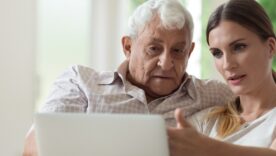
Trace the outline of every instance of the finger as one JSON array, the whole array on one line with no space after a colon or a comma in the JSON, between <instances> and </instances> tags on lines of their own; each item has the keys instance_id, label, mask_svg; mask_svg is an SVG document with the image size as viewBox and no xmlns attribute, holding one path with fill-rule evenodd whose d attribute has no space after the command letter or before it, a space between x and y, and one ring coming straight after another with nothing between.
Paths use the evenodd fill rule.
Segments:
<instances>
[{"instance_id":1,"label":"finger","mask_svg":"<svg viewBox=\"0 0 276 156\"><path fill-rule=\"evenodd\" d=\"M171 127L167 128L167 134L169 138L172 138L177 137L179 132L178 133L179 129L177 128L176 128Z\"/></svg>"},{"instance_id":2,"label":"finger","mask_svg":"<svg viewBox=\"0 0 276 156\"><path fill-rule=\"evenodd\" d=\"M178 108L178 109L175 110L175 117L177 124L177 128L187 128L192 127L185 119L185 117L183 111L180 111L182 110Z\"/></svg>"},{"instance_id":3,"label":"finger","mask_svg":"<svg viewBox=\"0 0 276 156\"><path fill-rule=\"evenodd\" d=\"M174 142L170 140L169 142L169 146L170 156L176 156L177 152L177 144Z\"/></svg>"},{"instance_id":4,"label":"finger","mask_svg":"<svg viewBox=\"0 0 276 156\"><path fill-rule=\"evenodd\" d=\"M167 134L168 140L181 140L180 138L186 137L185 132L187 130L183 129L175 128L170 128L168 129L167 130Z\"/></svg>"},{"instance_id":5,"label":"finger","mask_svg":"<svg viewBox=\"0 0 276 156\"><path fill-rule=\"evenodd\" d=\"M169 140L169 146L170 156L183 156L183 153L185 153L185 144L183 144L183 140L182 139L178 140L180 139L172 140L173 139Z\"/></svg>"}]
</instances>

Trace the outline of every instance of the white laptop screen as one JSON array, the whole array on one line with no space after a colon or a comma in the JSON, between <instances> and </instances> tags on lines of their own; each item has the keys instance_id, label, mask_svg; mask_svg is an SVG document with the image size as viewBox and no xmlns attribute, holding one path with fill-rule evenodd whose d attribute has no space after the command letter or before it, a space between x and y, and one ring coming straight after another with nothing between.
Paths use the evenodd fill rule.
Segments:
<instances>
[{"instance_id":1,"label":"white laptop screen","mask_svg":"<svg viewBox=\"0 0 276 156\"><path fill-rule=\"evenodd\" d=\"M39 156L169 156L166 130L164 121L162 117L157 115L114 114L82 114L60 113L47 114L43 113L35 115L35 129L38 147Z\"/></svg>"}]
</instances>

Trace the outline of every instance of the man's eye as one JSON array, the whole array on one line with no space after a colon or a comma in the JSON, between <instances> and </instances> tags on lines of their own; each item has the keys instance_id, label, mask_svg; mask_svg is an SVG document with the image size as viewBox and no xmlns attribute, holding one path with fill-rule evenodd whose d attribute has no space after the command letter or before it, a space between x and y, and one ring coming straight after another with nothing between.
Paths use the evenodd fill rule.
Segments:
<instances>
[{"instance_id":1,"label":"man's eye","mask_svg":"<svg viewBox=\"0 0 276 156\"><path fill-rule=\"evenodd\" d=\"M154 54L158 53L163 49L157 46L150 46L149 48L148 46L147 52L150 54Z\"/></svg>"},{"instance_id":2,"label":"man's eye","mask_svg":"<svg viewBox=\"0 0 276 156\"><path fill-rule=\"evenodd\" d=\"M159 49L156 47L150 47L149 50L152 51L157 51Z\"/></svg>"},{"instance_id":3,"label":"man's eye","mask_svg":"<svg viewBox=\"0 0 276 156\"><path fill-rule=\"evenodd\" d=\"M217 58L217 59L222 57L223 55L222 51L218 49L213 49L215 50L211 50L212 55L216 58Z\"/></svg>"},{"instance_id":4,"label":"man's eye","mask_svg":"<svg viewBox=\"0 0 276 156\"><path fill-rule=\"evenodd\" d=\"M174 48L173 51L175 53L180 54L184 52L185 51L181 48Z\"/></svg>"}]
</instances>

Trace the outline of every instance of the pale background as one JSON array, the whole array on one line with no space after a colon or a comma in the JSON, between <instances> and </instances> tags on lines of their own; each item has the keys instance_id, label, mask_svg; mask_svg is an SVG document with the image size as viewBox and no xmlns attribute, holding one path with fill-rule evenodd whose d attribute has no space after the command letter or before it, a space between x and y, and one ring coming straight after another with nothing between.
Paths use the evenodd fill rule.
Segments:
<instances>
[{"instance_id":1,"label":"pale background","mask_svg":"<svg viewBox=\"0 0 276 156\"><path fill-rule=\"evenodd\" d=\"M46 96L53 81L64 69L73 64L81 64L89 66L99 70L115 70L119 64L124 58L121 48L121 36L124 32L128 14L131 13L130 0L0 0L0 68L1 72L0 81L0 156L18 156L22 153L24 138L26 133L32 122L33 114L41 105ZM201 0L188 0L185 4L194 16L196 30L194 39L197 44L196 49L189 63L188 71L196 76L201 77L200 65L201 47L200 40L201 28Z\"/></svg>"}]
</instances>

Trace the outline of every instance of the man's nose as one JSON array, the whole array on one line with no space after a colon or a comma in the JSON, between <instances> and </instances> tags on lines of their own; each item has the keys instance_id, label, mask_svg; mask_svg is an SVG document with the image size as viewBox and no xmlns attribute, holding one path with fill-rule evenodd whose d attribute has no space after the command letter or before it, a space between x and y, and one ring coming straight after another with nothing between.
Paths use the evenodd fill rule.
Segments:
<instances>
[{"instance_id":1,"label":"man's nose","mask_svg":"<svg viewBox=\"0 0 276 156\"><path fill-rule=\"evenodd\" d=\"M165 51L159 56L158 66L160 66L162 70L170 70L174 65L174 61L170 53L171 52Z\"/></svg>"}]
</instances>

